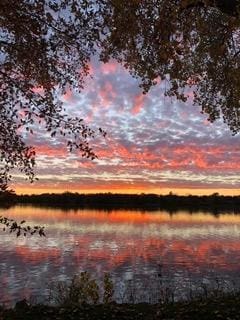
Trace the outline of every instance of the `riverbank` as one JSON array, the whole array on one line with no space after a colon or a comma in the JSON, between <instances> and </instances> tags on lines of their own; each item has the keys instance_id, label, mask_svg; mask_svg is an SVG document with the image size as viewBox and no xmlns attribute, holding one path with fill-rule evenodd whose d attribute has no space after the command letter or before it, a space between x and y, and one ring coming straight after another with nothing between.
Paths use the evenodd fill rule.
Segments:
<instances>
[{"instance_id":1,"label":"riverbank","mask_svg":"<svg viewBox=\"0 0 240 320\"><path fill-rule=\"evenodd\" d=\"M15 307L11 309L5 309L2 307L0 311L0 319L3 320L58 320L112 320L129 320L133 319L152 320L174 320L214 320L218 319L231 320L236 320L240 319L240 293L236 294L223 294L221 297L196 300L185 302L178 302L152 305L144 303L142 304L118 304L114 303L95 305L82 305L78 307L74 306L63 308L65 307L56 307L45 305L31 305L24 301L17 303Z\"/></svg>"},{"instance_id":2,"label":"riverbank","mask_svg":"<svg viewBox=\"0 0 240 320\"><path fill-rule=\"evenodd\" d=\"M195 212L200 211L207 212L211 212L217 215L221 213L231 212L240 213L240 196L222 196L216 193L209 196L179 196L172 194L165 195L147 194L113 194L109 193L105 194L82 194L66 192L61 194L22 195L17 195L13 196L13 203L18 204L35 205L37 206L70 209L95 209L108 211L115 210L136 210L147 211L166 210L172 213L182 210L186 210L190 212Z\"/></svg>"}]
</instances>

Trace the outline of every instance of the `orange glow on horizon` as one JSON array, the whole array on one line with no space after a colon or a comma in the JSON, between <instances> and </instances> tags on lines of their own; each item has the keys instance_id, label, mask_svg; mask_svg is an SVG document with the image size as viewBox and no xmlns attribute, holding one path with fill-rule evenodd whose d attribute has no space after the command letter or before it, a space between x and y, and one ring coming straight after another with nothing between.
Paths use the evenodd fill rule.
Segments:
<instances>
[{"instance_id":1,"label":"orange glow on horizon","mask_svg":"<svg viewBox=\"0 0 240 320\"><path fill-rule=\"evenodd\" d=\"M144 185L123 185L119 184L111 185L99 185L99 187L89 186L73 186L75 185L68 186L65 184L54 186L50 186L38 185L36 184L28 187L25 185L13 187L17 194L30 194L53 193L76 192L82 194L107 193L133 194L139 194L143 193L148 194L152 194L166 195L172 192L173 194L186 196L191 195L210 195L214 193L218 193L225 196L240 196L240 190L238 189L216 188L193 188L185 187L181 188L177 187L176 188L170 187L155 187Z\"/></svg>"}]
</instances>

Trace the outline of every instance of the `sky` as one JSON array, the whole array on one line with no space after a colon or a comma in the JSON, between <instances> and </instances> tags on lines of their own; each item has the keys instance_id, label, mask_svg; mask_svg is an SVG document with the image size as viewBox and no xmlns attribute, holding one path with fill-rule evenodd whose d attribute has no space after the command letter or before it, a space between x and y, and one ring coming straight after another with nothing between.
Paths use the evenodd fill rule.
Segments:
<instances>
[{"instance_id":1,"label":"sky","mask_svg":"<svg viewBox=\"0 0 240 320\"><path fill-rule=\"evenodd\" d=\"M107 138L97 137L91 143L98 156L96 160L83 159L79 152L68 153L63 137L52 138L41 128L36 128L34 133L27 141L36 147L37 157L36 175L40 180L30 184L20 173L16 173L11 187L19 194L27 193L60 192L66 191L84 193L108 192L117 193L148 193L167 194L171 192L181 195L196 194L211 194L216 192L226 195L240 195L240 152L239 135L233 136L227 126L220 120L212 124L207 121L207 115L200 113L200 107L193 106L191 93L189 90L189 99L185 104L173 98L165 97L164 93L166 84L160 81L144 96L141 91L139 79L134 79L124 67L113 61L103 64L92 60L90 67L90 76L86 79L85 88L81 93L68 91L61 98L69 115L82 117L93 128L101 127L107 131Z\"/></svg>"}]
</instances>

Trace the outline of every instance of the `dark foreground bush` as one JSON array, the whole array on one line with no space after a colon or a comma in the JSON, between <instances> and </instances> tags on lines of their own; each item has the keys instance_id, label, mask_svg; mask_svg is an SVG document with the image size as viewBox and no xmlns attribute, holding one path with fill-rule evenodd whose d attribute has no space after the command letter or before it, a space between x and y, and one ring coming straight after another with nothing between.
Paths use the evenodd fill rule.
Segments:
<instances>
[{"instance_id":1,"label":"dark foreground bush","mask_svg":"<svg viewBox=\"0 0 240 320\"><path fill-rule=\"evenodd\" d=\"M137 295L141 295L140 287L135 282L135 299L128 299L129 303L116 303L114 300L114 286L109 274L105 274L101 282L95 279L87 272L82 272L78 275L73 277L71 281L65 281L53 283L49 290L48 304L32 304L25 299L16 303L14 307L10 308L4 307L0 307L0 320L88 320L129 320L133 319L152 320L185 320L207 320L214 319L235 320L240 319L240 291L236 288L232 287L232 289L222 286L220 280L215 281L218 286L200 286L198 291L196 285L194 292L190 291L191 294L184 298L177 297L181 300L174 300L174 287L169 295L169 287L165 288L161 278L159 290L165 293L157 296L157 299L151 299L148 301L159 301L155 304L145 303L138 303ZM149 281L149 288L153 295L157 294Z\"/></svg>"},{"instance_id":2,"label":"dark foreground bush","mask_svg":"<svg viewBox=\"0 0 240 320\"><path fill-rule=\"evenodd\" d=\"M175 319L182 320L214 320L218 319L231 320L236 320L240 319L240 294L232 295L225 294L222 297L196 300L185 302L180 302L160 304L150 305L152 304L117 304L112 302L107 304L91 305L85 304L87 305L60 307L45 305L30 305L24 300L16 304L15 308L9 309L0 308L0 319L3 320L57 320L108 320L129 320L133 319L154 320L171 320Z\"/></svg>"},{"instance_id":3,"label":"dark foreground bush","mask_svg":"<svg viewBox=\"0 0 240 320\"><path fill-rule=\"evenodd\" d=\"M113 283L109 274L105 274L101 283L95 279L87 272L83 272L69 281L57 282L51 288L49 292L49 304L32 304L25 300L20 301L12 308L0 307L0 320L96 320L129 320L133 319L152 320L185 320L207 320L214 319L235 320L240 319L240 290L226 291L226 288L219 285L219 279L217 282L219 286L210 289L205 286L203 291L191 295L188 299L176 301L173 299L167 299L168 295L164 295L165 299L157 299L158 303L153 304L147 303L118 303L114 302L114 288ZM156 291L152 290L153 295ZM160 289L164 288L162 284Z\"/></svg>"}]
</instances>

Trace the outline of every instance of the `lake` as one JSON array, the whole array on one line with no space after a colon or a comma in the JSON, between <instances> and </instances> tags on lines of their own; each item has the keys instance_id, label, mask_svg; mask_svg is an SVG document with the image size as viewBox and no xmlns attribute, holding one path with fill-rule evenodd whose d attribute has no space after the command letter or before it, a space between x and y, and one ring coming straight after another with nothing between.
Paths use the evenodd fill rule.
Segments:
<instances>
[{"instance_id":1,"label":"lake","mask_svg":"<svg viewBox=\"0 0 240 320\"><path fill-rule=\"evenodd\" d=\"M180 211L174 215L164 211L147 212L135 211L113 211L109 212L94 210L66 210L43 208L28 206L17 206L9 209L0 209L0 215L8 216L18 221L25 220L31 225L46 225L46 237L30 236L18 238L13 234L1 231L0 244L0 283L1 287L0 300L8 304L25 297L30 299L45 297L52 282L66 280L83 271L88 271L97 279L102 279L104 273L109 272L116 286L116 299L121 302L129 299L136 284L142 288L142 294L139 300L146 300L154 302L154 298L149 298L149 292L157 291L160 286L173 287L183 294L191 284L196 287L197 282L206 285L220 280L224 283L238 285L240 260L240 215L226 214L215 215L200 212L191 214L185 211Z\"/></svg>"}]
</instances>

